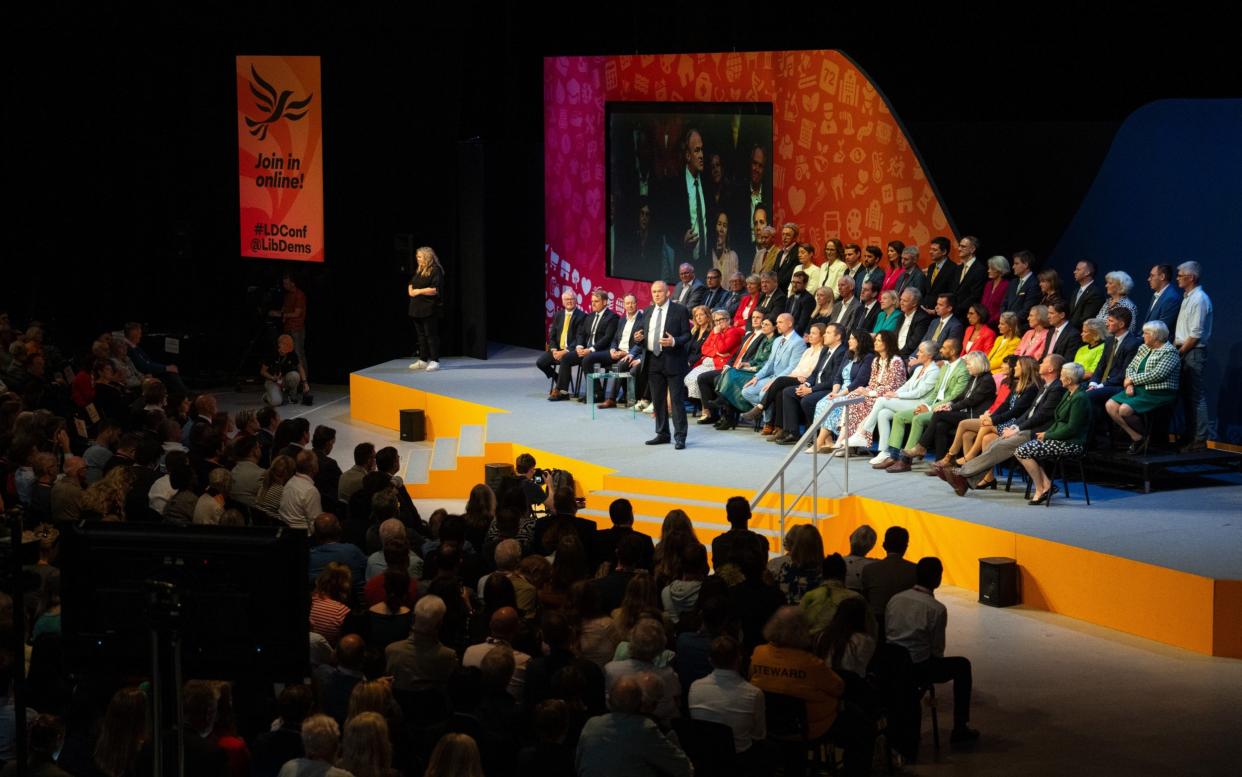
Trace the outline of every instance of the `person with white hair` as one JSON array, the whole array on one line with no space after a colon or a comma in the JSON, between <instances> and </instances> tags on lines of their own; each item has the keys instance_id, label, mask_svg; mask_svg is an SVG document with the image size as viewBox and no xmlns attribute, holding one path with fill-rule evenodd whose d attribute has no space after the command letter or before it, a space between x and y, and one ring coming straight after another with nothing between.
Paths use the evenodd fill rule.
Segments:
<instances>
[{"instance_id":1,"label":"person with white hair","mask_svg":"<svg viewBox=\"0 0 1242 777\"><path fill-rule=\"evenodd\" d=\"M1143 342L1127 366L1123 389L1106 402L1105 409L1109 416L1131 439L1130 453L1138 453L1143 447L1143 424L1141 415L1173 402L1177 398L1180 375L1180 361L1178 350L1168 341L1169 335L1166 325L1162 321L1152 320L1142 326Z\"/></svg>"},{"instance_id":2,"label":"person with white hair","mask_svg":"<svg viewBox=\"0 0 1242 777\"><path fill-rule=\"evenodd\" d=\"M1029 505L1038 505L1047 502L1055 488L1039 460L1060 456L1081 456L1085 451L1086 441L1090 431L1090 403L1085 391L1079 391L1085 372L1080 364L1070 362L1063 365L1060 373L1061 383L1065 391L1054 412L1053 424L1016 449L1014 456L1027 472L1033 485L1034 493Z\"/></svg>"},{"instance_id":3,"label":"person with white hair","mask_svg":"<svg viewBox=\"0 0 1242 777\"><path fill-rule=\"evenodd\" d=\"M1094 319L1105 325L1109 313L1120 306L1129 310L1132 316L1131 333L1139 320L1138 309L1129 296L1134 284L1133 280L1129 274L1123 271L1113 271L1106 274L1105 281L1106 299Z\"/></svg>"},{"instance_id":4,"label":"person with white hair","mask_svg":"<svg viewBox=\"0 0 1242 777\"><path fill-rule=\"evenodd\" d=\"M1181 442L1184 449L1194 450L1203 448L1211 433L1203 380L1206 363L1206 349L1212 333L1212 303L1201 287L1201 268L1199 262L1187 261L1177 267L1177 282L1183 294L1172 342L1179 352L1181 363L1182 404L1184 420Z\"/></svg>"},{"instance_id":5,"label":"person with white hair","mask_svg":"<svg viewBox=\"0 0 1242 777\"><path fill-rule=\"evenodd\" d=\"M278 777L348 777L351 773L334 766L339 749L340 731L337 721L325 714L316 714L305 719L302 724L301 733L304 756L287 761L281 768Z\"/></svg>"},{"instance_id":6,"label":"person with white hair","mask_svg":"<svg viewBox=\"0 0 1242 777\"><path fill-rule=\"evenodd\" d=\"M615 680L609 687L609 713L591 718L586 723L579 738L575 760L576 773L581 777L600 777L618 775L669 775L673 777L690 777L694 770L688 757L676 744L668 739L653 720L642 713L643 693L639 678L634 675L627 675Z\"/></svg>"},{"instance_id":7,"label":"person with white hair","mask_svg":"<svg viewBox=\"0 0 1242 777\"><path fill-rule=\"evenodd\" d=\"M433 594L428 594L419 598L414 607L414 618L409 638L386 646L385 653L387 674L393 676L393 687L397 690L422 690L430 688L445 688L451 676L458 667L457 653L439 642L438 631L448 609L443 599Z\"/></svg>"}]
</instances>

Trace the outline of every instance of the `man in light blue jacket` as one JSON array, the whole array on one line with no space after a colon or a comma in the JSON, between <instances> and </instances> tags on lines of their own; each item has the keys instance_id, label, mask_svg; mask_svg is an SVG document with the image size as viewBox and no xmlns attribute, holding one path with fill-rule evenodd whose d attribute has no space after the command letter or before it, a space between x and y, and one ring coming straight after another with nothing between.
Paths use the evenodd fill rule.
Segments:
<instances>
[{"instance_id":1,"label":"man in light blue jacket","mask_svg":"<svg viewBox=\"0 0 1242 777\"><path fill-rule=\"evenodd\" d=\"M750 381L742 388L742 396L753 404L758 404L770 382L776 378L790 373L798 364L801 357L807 346L801 335L794 328L794 319L789 313L781 313L776 320L777 336L773 342L770 357ZM771 408L764 408L764 422L771 420Z\"/></svg>"}]
</instances>

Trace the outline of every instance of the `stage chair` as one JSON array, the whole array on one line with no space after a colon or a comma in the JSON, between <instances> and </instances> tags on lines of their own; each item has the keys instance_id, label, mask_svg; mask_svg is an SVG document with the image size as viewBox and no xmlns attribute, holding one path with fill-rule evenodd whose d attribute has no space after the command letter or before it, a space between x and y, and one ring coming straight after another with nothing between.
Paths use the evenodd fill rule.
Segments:
<instances>
[{"instance_id":1,"label":"stage chair","mask_svg":"<svg viewBox=\"0 0 1242 777\"><path fill-rule=\"evenodd\" d=\"M1078 480L1082 483L1086 505L1090 506L1088 482L1085 476L1085 454L1077 456L1058 456L1039 460L1051 464L1052 468L1049 474L1050 481L1055 484L1057 480L1061 481L1063 494L1066 498L1070 498L1066 468L1066 461L1076 464L1078 469ZM1028 479L1025 494L1028 501L1031 496L1032 482ZM1049 497L1044 506L1051 506L1053 494Z\"/></svg>"},{"instance_id":2,"label":"stage chair","mask_svg":"<svg viewBox=\"0 0 1242 777\"><path fill-rule=\"evenodd\" d=\"M831 775L836 773L836 759L828 733L814 739L809 736L806 702L799 698L783 694L764 691L766 720L768 740L777 751L805 760L808 751L812 754L814 775L826 767Z\"/></svg>"}]
</instances>

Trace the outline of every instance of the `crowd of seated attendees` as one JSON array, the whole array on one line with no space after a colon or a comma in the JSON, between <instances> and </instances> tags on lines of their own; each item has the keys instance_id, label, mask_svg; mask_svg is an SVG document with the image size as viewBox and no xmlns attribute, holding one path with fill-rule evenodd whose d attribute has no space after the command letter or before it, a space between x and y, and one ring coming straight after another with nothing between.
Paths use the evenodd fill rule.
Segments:
<instances>
[{"instance_id":1,"label":"crowd of seated attendees","mask_svg":"<svg viewBox=\"0 0 1242 777\"><path fill-rule=\"evenodd\" d=\"M1089 414L1073 422L1087 426L1086 446L1146 451L1152 427L1166 428L1174 404L1182 411L1178 448L1191 451L1204 448L1210 432L1202 375L1212 326L1212 304L1202 288L1198 262L1152 266L1148 279L1153 297L1141 307L1131 299L1134 283L1128 272L1111 271L1099 283L1094 262L1079 260L1067 285L1052 268L1035 272L1035 258L1029 251L982 260L979 239L966 236L958 242L959 263L949 258L952 243L942 236L932 239L931 264L920 270L918 247L889 243L887 273L879 253L828 239L822 265L815 265L815 246L797 242L798 225L784 225L785 246L776 265L747 280L748 295L737 278L734 309L695 306L686 379L686 409L719 430L752 428L774 442L793 445L814 419L821 429L805 450L842 453L845 447L871 450L873 435L882 443L872 464L902 473L931 453L944 468L966 458L998 412L1010 423L1026 409L1043 380L1025 359L1037 365L1054 355L1063 363L1080 366ZM561 398L567 373L546 369L549 361L573 348L595 349L600 370L627 370L636 375L638 407L648 412L668 398L650 397L642 367L645 348L617 332L610 350L598 337L600 322L607 320L606 291L593 291L594 317L575 316L571 291L549 330L550 351L539 362L559 383L551 398ZM672 300L701 301L704 288L686 264ZM627 296L628 332L642 330L641 313ZM922 346L929 343L936 369L919 369ZM1039 455L1073 455L1069 446L1043 446ZM601 409L617 406L613 380ZM833 401L847 396L865 400L844 409ZM893 334L893 344L879 338L885 331ZM892 430L901 431L895 447L890 439Z\"/></svg>"}]
</instances>

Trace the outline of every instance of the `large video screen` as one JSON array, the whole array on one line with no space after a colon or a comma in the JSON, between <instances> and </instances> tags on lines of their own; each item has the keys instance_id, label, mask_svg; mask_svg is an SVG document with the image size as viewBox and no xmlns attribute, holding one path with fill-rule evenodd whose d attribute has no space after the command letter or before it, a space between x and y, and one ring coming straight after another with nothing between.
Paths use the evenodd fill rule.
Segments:
<instances>
[{"instance_id":1,"label":"large video screen","mask_svg":"<svg viewBox=\"0 0 1242 777\"><path fill-rule=\"evenodd\" d=\"M649 103L611 102L606 105L608 198L608 275L621 279L677 281L679 264L692 263L700 281L713 266L721 270L725 283L734 271L749 273L754 258L756 209L762 205L768 210L757 215L765 226L771 209L773 124L771 103Z\"/></svg>"}]
</instances>

